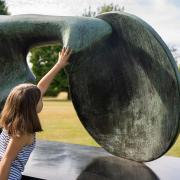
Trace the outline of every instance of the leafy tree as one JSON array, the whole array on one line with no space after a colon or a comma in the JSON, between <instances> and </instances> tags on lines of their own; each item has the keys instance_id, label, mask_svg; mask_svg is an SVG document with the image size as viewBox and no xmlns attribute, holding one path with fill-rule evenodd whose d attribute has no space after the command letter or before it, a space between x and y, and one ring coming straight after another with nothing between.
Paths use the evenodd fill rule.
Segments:
<instances>
[{"instance_id":1,"label":"leafy tree","mask_svg":"<svg viewBox=\"0 0 180 180\"><path fill-rule=\"evenodd\" d=\"M8 6L7 8L6 4L4 0L0 0L0 15L10 15L10 13L8 11Z\"/></svg>"},{"instance_id":2,"label":"leafy tree","mask_svg":"<svg viewBox=\"0 0 180 180\"><path fill-rule=\"evenodd\" d=\"M105 4L101 7L97 8L97 11L93 11L91 10L91 6L89 6L88 11L86 8L84 11L83 16L90 17L94 17L102 13L113 11L123 11L125 10L124 6L121 7L117 4L113 5L115 4L111 3L109 4Z\"/></svg>"},{"instance_id":3,"label":"leafy tree","mask_svg":"<svg viewBox=\"0 0 180 180\"><path fill-rule=\"evenodd\" d=\"M124 11L125 10L124 6L121 7L117 4L113 5L115 4L112 3L108 5L104 4L102 7L98 8L97 13L98 14L99 14L112 11Z\"/></svg>"},{"instance_id":4,"label":"leafy tree","mask_svg":"<svg viewBox=\"0 0 180 180\"><path fill-rule=\"evenodd\" d=\"M31 50L31 54L30 61L32 64L32 70L36 77L36 83L50 70L57 61L58 59L58 54L62 47L58 45L52 45L50 46L46 46L38 48L35 48ZM63 70L65 69L61 70L53 80L48 89L45 95L48 96L57 96L57 94L61 91L67 91L68 93L68 80L65 71Z\"/></svg>"}]
</instances>

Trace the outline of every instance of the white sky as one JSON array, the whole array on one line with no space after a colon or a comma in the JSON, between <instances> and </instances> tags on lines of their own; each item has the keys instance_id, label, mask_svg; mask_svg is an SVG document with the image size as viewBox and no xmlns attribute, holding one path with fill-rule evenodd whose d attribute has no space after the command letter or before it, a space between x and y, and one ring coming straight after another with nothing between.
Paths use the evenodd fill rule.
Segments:
<instances>
[{"instance_id":1,"label":"white sky","mask_svg":"<svg viewBox=\"0 0 180 180\"><path fill-rule=\"evenodd\" d=\"M104 4L108 4L112 3L114 4L118 4L125 7L125 12L133 14L141 18L151 25L158 33L169 47L173 46L178 49L178 54L180 54L180 0L5 0L8 7L9 11L12 15L19 14L44 14L48 15L71 16L81 16L85 9L89 9L88 8L90 4L92 11L96 11L98 7L102 6ZM180 58L178 61L180 62Z\"/></svg>"}]
</instances>

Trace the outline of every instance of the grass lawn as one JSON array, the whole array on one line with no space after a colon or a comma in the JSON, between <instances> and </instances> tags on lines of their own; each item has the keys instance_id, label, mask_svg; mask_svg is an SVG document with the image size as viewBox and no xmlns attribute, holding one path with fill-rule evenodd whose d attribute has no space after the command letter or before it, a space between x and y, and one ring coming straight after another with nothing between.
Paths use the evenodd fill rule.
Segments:
<instances>
[{"instance_id":1,"label":"grass lawn","mask_svg":"<svg viewBox=\"0 0 180 180\"><path fill-rule=\"evenodd\" d=\"M69 143L94 146L99 146L92 138L85 129L78 118L71 101L60 101L55 99L49 98L44 98L43 103L44 101L44 107L42 111L39 115L43 129L45 131L38 133L37 137L40 139L55 141L65 142ZM179 137L174 146L168 151L167 155L175 156L180 157L180 137Z\"/></svg>"},{"instance_id":2,"label":"grass lawn","mask_svg":"<svg viewBox=\"0 0 180 180\"><path fill-rule=\"evenodd\" d=\"M88 145L93 146L98 146L98 145L91 137L85 129L78 118L74 109L73 105L71 101L61 101L44 98L43 103L44 104L42 112L39 115L41 121L42 127L44 131L39 133L38 134L38 138L40 139L56 141L65 142L76 144Z\"/></svg>"}]
</instances>

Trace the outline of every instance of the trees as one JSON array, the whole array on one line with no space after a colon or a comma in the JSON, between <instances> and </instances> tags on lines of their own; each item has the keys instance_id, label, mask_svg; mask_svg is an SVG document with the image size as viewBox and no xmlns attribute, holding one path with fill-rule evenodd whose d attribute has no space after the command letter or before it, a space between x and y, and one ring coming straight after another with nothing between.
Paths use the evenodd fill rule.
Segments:
<instances>
[{"instance_id":1,"label":"trees","mask_svg":"<svg viewBox=\"0 0 180 180\"><path fill-rule=\"evenodd\" d=\"M0 15L9 15L10 13L8 11L8 7L6 5L4 0L0 0Z\"/></svg>"},{"instance_id":2,"label":"trees","mask_svg":"<svg viewBox=\"0 0 180 180\"><path fill-rule=\"evenodd\" d=\"M111 3L109 4L105 4L102 6L98 8L97 7L97 11L93 11L91 10L91 6L89 6L88 11L86 8L84 11L83 16L89 17L93 17L98 15L102 13L113 11L123 11L125 10L124 6L121 7L117 4L113 5L115 4Z\"/></svg>"},{"instance_id":3,"label":"trees","mask_svg":"<svg viewBox=\"0 0 180 180\"><path fill-rule=\"evenodd\" d=\"M32 64L32 70L36 77L36 83L50 70L57 61L58 59L58 54L62 47L61 45L52 45L50 46L46 46L38 48L35 48L30 51L31 53L30 61ZM68 93L68 80L65 72L63 68L53 80L45 94L47 96L57 96L57 94L61 91L67 91Z\"/></svg>"},{"instance_id":4,"label":"trees","mask_svg":"<svg viewBox=\"0 0 180 180\"><path fill-rule=\"evenodd\" d=\"M113 11L124 11L125 10L124 6L121 7L117 4L113 5L115 4L112 3L108 5L105 4L101 7L97 9L97 15L103 13Z\"/></svg>"}]
</instances>

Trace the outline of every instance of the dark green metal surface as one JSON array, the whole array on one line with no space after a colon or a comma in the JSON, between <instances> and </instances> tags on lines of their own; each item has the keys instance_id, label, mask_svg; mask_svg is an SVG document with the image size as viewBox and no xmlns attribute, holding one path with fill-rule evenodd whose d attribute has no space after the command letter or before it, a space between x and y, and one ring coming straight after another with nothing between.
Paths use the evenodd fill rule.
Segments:
<instances>
[{"instance_id":1,"label":"dark green metal surface","mask_svg":"<svg viewBox=\"0 0 180 180\"><path fill-rule=\"evenodd\" d=\"M138 161L148 161L156 159L165 153L172 145L179 134L179 112L180 108L179 93L179 76L176 64L168 48L156 32L146 23L137 17L126 13L107 13L96 17L107 21L112 27L112 35L104 40L100 41L86 50L74 57L73 61L74 65L70 74L70 81L73 104L81 121L88 131L94 138L101 145L108 151L118 156Z\"/></svg>"},{"instance_id":2,"label":"dark green metal surface","mask_svg":"<svg viewBox=\"0 0 180 180\"><path fill-rule=\"evenodd\" d=\"M35 78L29 68L27 64L26 58L27 54L32 47L42 46L50 44L59 43L63 44L65 46L70 46L74 52L78 52L86 48L95 42L111 34L111 27L104 21L96 18L74 17L49 16L45 15L32 15L19 15L9 16L1 15L0 18L0 78L0 107L1 109L7 96L11 88L20 83L27 82L34 82Z\"/></svg>"},{"instance_id":3,"label":"dark green metal surface","mask_svg":"<svg viewBox=\"0 0 180 180\"><path fill-rule=\"evenodd\" d=\"M29 49L35 46L41 46L56 43L62 43L64 46L69 45L74 51L66 70L69 76L70 89L73 103L79 118L86 129L99 144L112 154L125 158L138 161L149 161L157 158L164 154L172 145L175 141L179 133L179 111L180 107L179 94L179 75L177 67L173 58L169 50L163 41L159 36L150 26L140 19L132 15L125 13L112 12L101 15L95 18L75 17L66 17L35 15L0 16L0 91L0 107L2 108L5 100L11 88L20 83L27 82L34 82L35 77L29 69L26 61L26 57Z\"/></svg>"}]
</instances>

